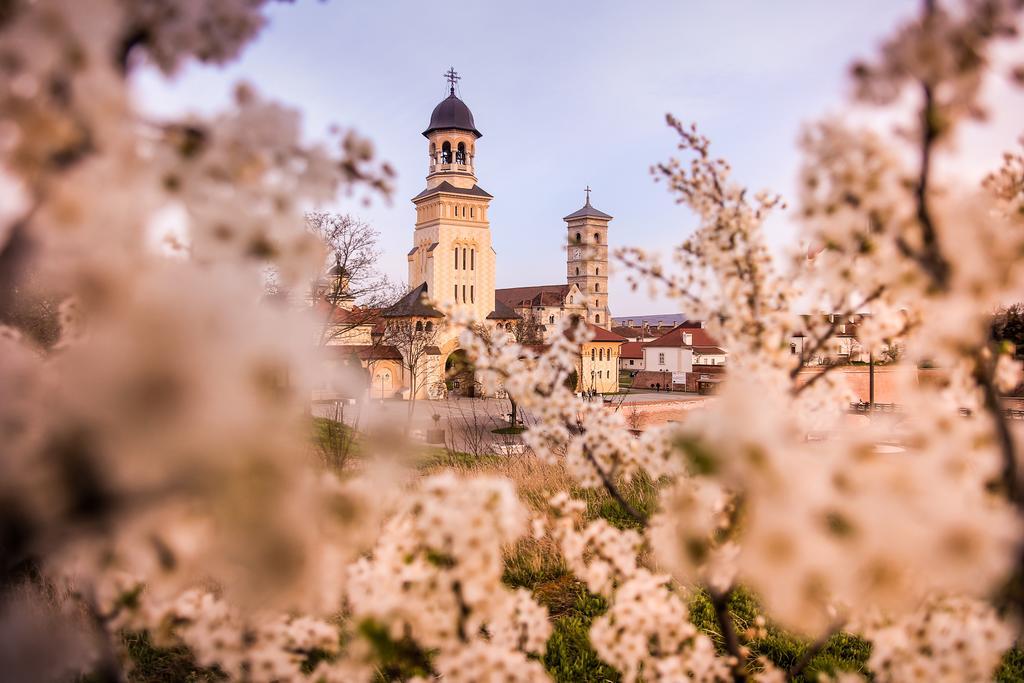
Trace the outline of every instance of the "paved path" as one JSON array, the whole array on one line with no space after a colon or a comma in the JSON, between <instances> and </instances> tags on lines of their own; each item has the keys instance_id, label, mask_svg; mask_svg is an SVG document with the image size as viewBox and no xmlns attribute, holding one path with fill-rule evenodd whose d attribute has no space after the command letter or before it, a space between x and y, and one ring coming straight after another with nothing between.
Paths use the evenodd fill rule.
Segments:
<instances>
[{"instance_id":1,"label":"paved path","mask_svg":"<svg viewBox=\"0 0 1024 683\"><path fill-rule=\"evenodd\" d=\"M438 426L445 429L447 446L455 450L476 454L491 452L495 444L512 444L522 442L518 436L493 434L492 430L508 426L507 415L512 407L508 399L450 397L439 401L419 400L412 403L396 399L365 401L359 404L327 403L323 402L314 404L314 415L341 420L366 432L385 431L403 431L407 424L413 433L421 436L435 425L434 415L440 415ZM617 406L653 406L656 410L643 421L644 426L677 418L672 406L685 410L688 403L705 401L707 397L691 394L656 392L637 392L623 395L610 395L608 405L610 410ZM519 417L522 422L528 425L534 421L533 415L521 410Z\"/></svg>"}]
</instances>

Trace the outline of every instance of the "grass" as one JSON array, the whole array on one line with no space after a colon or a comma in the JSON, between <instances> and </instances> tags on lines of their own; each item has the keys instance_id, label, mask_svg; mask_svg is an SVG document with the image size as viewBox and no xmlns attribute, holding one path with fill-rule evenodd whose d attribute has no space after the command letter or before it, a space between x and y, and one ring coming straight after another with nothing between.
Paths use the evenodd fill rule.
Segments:
<instances>
[{"instance_id":1,"label":"grass","mask_svg":"<svg viewBox=\"0 0 1024 683\"><path fill-rule=\"evenodd\" d=\"M207 683L227 680L226 676L217 669L204 668L197 665L190 651L184 646L165 648L156 647L145 632L127 632L122 634L122 644L131 663L127 678L134 683L162 683L166 681L178 681L192 683Z\"/></svg>"},{"instance_id":2,"label":"grass","mask_svg":"<svg viewBox=\"0 0 1024 683\"><path fill-rule=\"evenodd\" d=\"M606 600L591 593L568 569L552 539L524 538L506 550L503 583L512 588L527 588L548 611L553 627L542 662L552 678L560 682L580 681L617 682L621 676L599 659L588 638L592 621L607 610ZM510 477L516 484L523 502L534 512L545 512L550 496L566 490L587 503L586 518L603 518L618 528L635 528L639 525L603 490L579 488L560 464L546 464L531 456L512 458L493 455L476 456L427 447L416 464L422 475L450 469L465 474L492 474ZM132 665L128 680L139 683L173 680L202 683L225 680L218 670L199 667L185 647L162 649L154 646L145 634L127 633L122 642ZM832 637L796 681L816 682L819 675L847 671L867 674L866 664L870 654L870 643L856 636L842 632ZM754 656L766 658L784 670L793 666L805 652L809 643L769 622L765 636L746 643ZM423 653L408 651L408 644L387 640L373 623L359 626L386 665L386 669L399 677L421 672ZM648 516L655 510L658 484L643 476L621 483L621 493L633 507ZM689 597L690 620L721 646L721 639L711 603L705 592L696 590ZM734 593L728 605L738 632L744 633L762 611L754 594L741 588ZM1024 680L1024 652L1016 648L1006 654L994 678L1001 683ZM337 438L335 427L317 419L314 426L318 440ZM352 453L360 454L357 441Z\"/></svg>"},{"instance_id":3,"label":"grass","mask_svg":"<svg viewBox=\"0 0 1024 683\"><path fill-rule=\"evenodd\" d=\"M502 435L516 435L526 431L526 427L516 426L510 426L498 428L491 430L491 433Z\"/></svg>"}]
</instances>

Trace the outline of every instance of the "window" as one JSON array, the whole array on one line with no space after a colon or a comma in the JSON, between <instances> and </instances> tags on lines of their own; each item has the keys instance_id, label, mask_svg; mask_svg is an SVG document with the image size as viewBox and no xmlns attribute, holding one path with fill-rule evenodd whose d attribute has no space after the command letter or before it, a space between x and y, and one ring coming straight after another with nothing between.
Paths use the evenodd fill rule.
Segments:
<instances>
[{"instance_id":1,"label":"window","mask_svg":"<svg viewBox=\"0 0 1024 683\"><path fill-rule=\"evenodd\" d=\"M455 270L459 270L459 248L455 246Z\"/></svg>"},{"instance_id":2,"label":"window","mask_svg":"<svg viewBox=\"0 0 1024 683\"><path fill-rule=\"evenodd\" d=\"M595 314L595 323L599 323L601 322L600 318L600 314Z\"/></svg>"},{"instance_id":3,"label":"window","mask_svg":"<svg viewBox=\"0 0 1024 683\"><path fill-rule=\"evenodd\" d=\"M454 299L457 303L458 301L458 284L454 285Z\"/></svg>"},{"instance_id":4,"label":"window","mask_svg":"<svg viewBox=\"0 0 1024 683\"><path fill-rule=\"evenodd\" d=\"M474 286L470 284L470 303L474 303L475 302L474 297Z\"/></svg>"},{"instance_id":5,"label":"window","mask_svg":"<svg viewBox=\"0 0 1024 683\"><path fill-rule=\"evenodd\" d=\"M591 359L592 361L596 360L596 350L594 349L592 349L592 354L591 352L592 357Z\"/></svg>"},{"instance_id":6,"label":"window","mask_svg":"<svg viewBox=\"0 0 1024 683\"><path fill-rule=\"evenodd\" d=\"M464 283L462 286L462 300L464 304L466 301L466 286Z\"/></svg>"},{"instance_id":7,"label":"window","mask_svg":"<svg viewBox=\"0 0 1024 683\"><path fill-rule=\"evenodd\" d=\"M415 326L415 330L418 332L422 332L423 330L423 322L421 321L417 321Z\"/></svg>"},{"instance_id":8,"label":"window","mask_svg":"<svg viewBox=\"0 0 1024 683\"><path fill-rule=\"evenodd\" d=\"M791 354L796 356L797 352L797 346L795 342L790 344Z\"/></svg>"},{"instance_id":9,"label":"window","mask_svg":"<svg viewBox=\"0 0 1024 683\"><path fill-rule=\"evenodd\" d=\"M602 348L603 349L599 349L599 360L603 361L604 359L604 349Z\"/></svg>"},{"instance_id":10,"label":"window","mask_svg":"<svg viewBox=\"0 0 1024 683\"><path fill-rule=\"evenodd\" d=\"M433 330L433 323L429 321L425 324L425 328L426 332L432 332Z\"/></svg>"},{"instance_id":11,"label":"window","mask_svg":"<svg viewBox=\"0 0 1024 683\"><path fill-rule=\"evenodd\" d=\"M475 249L471 249L470 252L470 268L471 270L475 270Z\"/></svg>"},{"instance_id":12,"label":"window","mask_svg":"<svg viewBox=\"0 0 1024 683\"><path fill-rule=\"evenodd\" d=\"M600 242L600 237L599 233L595 233L594 236L594 242L599 244Z\"/></svg>"},{"instance_id":13,"label":"window","mask_svg":"<svg viewBox=\"0 0 1024 683\"><path fill-rule=\"evenodd\" d=\"M554 324L555 320L555 319L554 315L550 315L549 318L549 324Z\"/></svg>"},{"instance_id":14,"label":"window","mask_svg":"<svg viewBox=\"0 0 1024 683\"><path fill-rule=\"evenodd\" d=\"M470 218L474 218L474 216L475 212L474 207L470 207Z\"/></svg>"},{"instance_id":15,"label":"window","mask_svg":"<svg viewBox=\"0 0 1024 683\"><path fill-rule=\"evenodd\" d=\"M578 276L580 275L580 271L579 267L576 267L575 271L575 275Z\"/></svg>"},{"instance_id":16,"label":"window","mask_svg":"<svg viewBox=\"0 0 1024 683\"><path fill-rule=\"evenodd\" d=\"M441 163L446 164L451 162L451 142L445 141L442 146L441 159Z\"/></svg>"},{"instance_id":17,"label":"window","mask_svg":"<svg viewBox=\"0 0 1024 683\"><path fill-rule=\"evenodd\" d=\"M659 365L664 365L665 363L665 354L663 353L659 353L658 357L658 361Z\"/></svg>"},{"instance_id":18,"label":"window","mask_svg":"<svg viewBox=\"0 0 1024 683\"><path fill-rule=\"evenodd\" d=\"M466 268L467 253L467 249L463 246L462 253L462 269L465 270Z\"/></svg>"},{"instance_id":19,"label":"window","mask_svg":"<svg viewBox=\"0 0 1024 683\"><path fill-rule=\"evenodd\" d=\"M632 366L634 365L634 360L632 359L629 360L629 365Z\"/></svg>"},{"instance_id":20,"label":"window","mask_svg":"<svg viewBox=\"0 0 1024 683\"><path fill-rule=\"evenodd\" d=\"M458 145L455 157L456 163L462 164L466 163L466 148L464 143L460 142Z\"/></svg>"},{"instance_id":21,"label":"window","mask_svg":"<svg viewBox=\"0 0 1024 683\"><path fill-rule=\"evenodd\" d=\"M577 232L575 236L575 241L576 243L580 243L581 241L581 233Z\"/></svg>"},{"instance_id":22,"label":"window","mask_svg":"<svg viewBox=\"0 0 1024 683\"><path fill-rule=\"evenodd\" d=\"M594 287L594 291L597 292L599 292L599 283L595 283Z\"/></svg>"}]
</instances>

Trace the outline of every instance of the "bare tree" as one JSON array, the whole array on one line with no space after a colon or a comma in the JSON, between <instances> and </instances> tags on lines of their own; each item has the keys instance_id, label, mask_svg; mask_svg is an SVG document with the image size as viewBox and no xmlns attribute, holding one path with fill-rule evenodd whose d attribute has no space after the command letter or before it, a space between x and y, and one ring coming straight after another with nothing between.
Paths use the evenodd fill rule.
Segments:
<instances>
[{"instance_id":1,"label":"bare tree","mask_svg":"<svg viewBox=\"0 0 1024 683\"><path fill-rule=\"evenodd\" d=\"M429 358L438 356L437 342L439 330L438 323L430 319L403 318L385 318L384 331L381 339L384 345L396 347L402 357L401 364L409 374L409 387L410 391L407 424L407 431L411 422L415 407L416 396L420 388L420 375L424 373Z\"/></svg>"},{"instance_id":2,"label":"bare tree","mask_svg":"<svg viewBox=\"0 0 1024 683\"><path fill-rule=\"evenodd\" d=\"M512 326L512 334L518 344L542 344L545 342L544 335L544 328L534 312L530 311L519 318Z\"/></svg>"},{"instance_id":3,"label":"bare tree","mask_svg":"<svg viewBox=\"0 0 1024 683\"><path fill-rule=\"evenodd\" d=\"M312 284L314 304L324 315L319 344L324 345L361 326L372 325L377 321L380 310L392 304L400 296L401 290L384 275L377 267L382 252L378 245L379 233L368 224L352 216L319 211L306 213L307 228L325 244L329 253L326 269L329 277Z\"/></svg>"}]
</instances>

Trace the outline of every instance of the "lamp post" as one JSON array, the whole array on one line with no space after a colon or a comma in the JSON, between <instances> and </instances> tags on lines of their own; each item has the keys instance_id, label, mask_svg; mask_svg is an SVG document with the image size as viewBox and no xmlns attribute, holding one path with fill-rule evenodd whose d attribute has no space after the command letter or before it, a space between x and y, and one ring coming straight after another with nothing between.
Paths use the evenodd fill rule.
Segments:
<instances>
[{"instance_id":1,"label":"lamp post","mask_svg":"<svg viewBox=\"0 0 1024 683\"><path fill-rule=\"evenodd\" d=\"M873 351L869 353L869 411L872 409L875 401L875 388L874 365L874 360Z\"/></svg>"}]
</instances>

